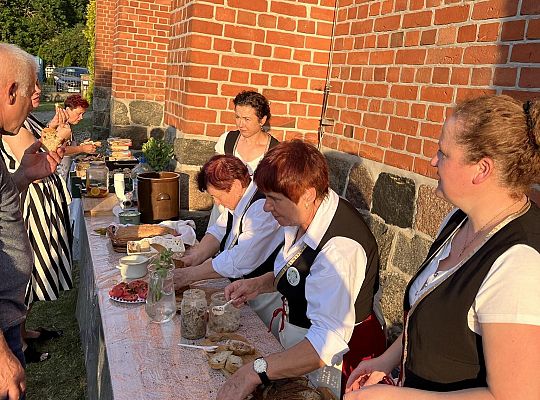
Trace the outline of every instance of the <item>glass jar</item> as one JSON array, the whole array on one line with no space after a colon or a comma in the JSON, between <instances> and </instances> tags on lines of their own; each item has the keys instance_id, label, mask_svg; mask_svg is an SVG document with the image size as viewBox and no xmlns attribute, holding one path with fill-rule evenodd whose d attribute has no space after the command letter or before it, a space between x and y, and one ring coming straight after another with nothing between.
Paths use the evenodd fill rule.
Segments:
<instances>
[{"instance_id":1,"label":"glass jar","mask_svg":"<svg viewBox=\"0 0 540 400\"><path fill-rule=\"evenodd\" d=\"M222 306L227 302L223 292L218 292L213 294L212 293L209 311L209 329L214 332L218 333L225 332L233 332L239 329L240 323L240 310L232 305L227 305L223 311L219 310L219 311L213 309L214 306Z\"/></svg>"},{"instance_id":2,"label":"glass jar","mask_svg":"<svg viewBox=\"0 0 540 400\"><path fill-rule=\"evenodd\" d=\"M106 165L104 161L92 161L89 167L86 171L86 197L106 197L109 192L109 170Z\"/></svg>"},{"instance_id":3,"label":"glass jar","mask_svg":"<svg viewBox=\"0 0 540 400\"><path fill-rule=\"evenodd\" d=\"M177 310L173 278L173 270L164 268L156 269L151 266L149 268L149 280L148 293L146 301L145 310L152 322L161 323L170 321L174 316Z\"/></svg>"},{"instance_id":4,"label":"glass jar","mask_svg":"<svg viewBox=\"0 0 540 400\"><path fill-rule=\"evenodd\" d=\"M200 289L188 289L183 294L183 298L181 304L181 334L184 338L193 340L203 338L206 333L207 315L207 304L205 292Z\"/></svg>"}]
</instances>

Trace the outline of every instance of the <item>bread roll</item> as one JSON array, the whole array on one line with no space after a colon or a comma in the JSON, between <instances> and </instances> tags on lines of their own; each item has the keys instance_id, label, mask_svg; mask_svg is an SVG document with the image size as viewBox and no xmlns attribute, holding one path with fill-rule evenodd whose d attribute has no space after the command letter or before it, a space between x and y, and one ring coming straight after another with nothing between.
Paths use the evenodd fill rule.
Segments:
<instances>
[{"instance_id":1,"label":"bread roll","mask_svg":"<svg viewBox=\"0 0 540 400\"><path fill-rule=\"evenodd\" d=\"M236 372L243 365L243 361L241 357L234 355L229 355L226 361L225 366L225 370L231 373L232 374Z\"/></svg>"},{"instance_id":2,"label":"bread roll","mask_svg":"<svg viewBox=\"0 0 540 400\"><path fill-rule=\"evenodd\" d=\"M227 349L232 351L234 355L241 356L255 353L255 349L253 346L246 342L231 339L231 340L226 340L225 345Z\"/></svg>"},{"instance_id":3,"label":"bread roll","mask_svg":"<svg viewBox=\"0 0 540 400\"><path fill-rule=\"evenodd\" d=\"M232 351L222 351L212 355L209 359L209 364L212 369L216 369L218 370L224 368L228 357L232 355Z\"/></svg>"}]
</instances>

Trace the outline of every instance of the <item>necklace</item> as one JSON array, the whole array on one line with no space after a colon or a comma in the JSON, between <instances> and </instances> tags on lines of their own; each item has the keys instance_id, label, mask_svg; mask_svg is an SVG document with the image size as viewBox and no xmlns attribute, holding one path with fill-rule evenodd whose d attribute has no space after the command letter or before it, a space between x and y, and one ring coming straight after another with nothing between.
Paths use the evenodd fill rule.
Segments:
<instances>
[{"instance_id":1,"label":"necklace","mask_svg":"<svg viewBox=\"0 0 540 400\"><path fill-rule=\"evenodd\" d=\"M501 211L483 225L472 238L471 240L468 240L471 224L469 220L467 223L467 227L464 245L461 250L458 257L460 259L471 244L477 240L487 227L491 225L495 221L502 215L513 207L522 200L519 199Z\"/></svg>"}]
</instances>

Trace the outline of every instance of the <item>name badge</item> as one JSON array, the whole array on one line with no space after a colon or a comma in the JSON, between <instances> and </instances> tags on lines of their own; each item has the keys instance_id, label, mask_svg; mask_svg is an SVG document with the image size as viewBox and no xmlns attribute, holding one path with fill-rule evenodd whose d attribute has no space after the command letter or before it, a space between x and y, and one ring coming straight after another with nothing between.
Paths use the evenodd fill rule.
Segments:
<instances>
[{"instance_id":1,"label":"name badge","mask_svg":"<svg viewBox=\"0 0 540 400\"><path fill-rule=\"evenodd\" d=\"M298 270L294 267L290 267L287 271L286 275L288 283L293 286L297 286L299 284L300 280L300 274Z\"/></svg>"}]
</instances>

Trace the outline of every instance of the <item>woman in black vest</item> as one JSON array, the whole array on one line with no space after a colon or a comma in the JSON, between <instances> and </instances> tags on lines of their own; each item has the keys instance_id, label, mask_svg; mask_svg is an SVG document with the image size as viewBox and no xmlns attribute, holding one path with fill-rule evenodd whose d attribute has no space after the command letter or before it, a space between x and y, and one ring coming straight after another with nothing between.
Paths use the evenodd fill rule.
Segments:
<instances>
[{"instance_id":1,"label":"woman in black vest","mask_svg":"<svg viewBox=\"0 0 540 400\"><path fill-rule=\"evenodd\" d=\"M223 133L219 138L215 146L215 150L217 154L229 154L238 157L241 161L245 163L251 176L262 158L267 151L279 143L275 138L268 133L270 129L270 121L271 115L269 101L261 94L254 91L241 91L233 100L235 116L236 130ZM209 224L213 224L223 211L217 207L213 208Z\"/></svg>"},{"instance_id":2,"label":"woman in black vest","mask_svg":"<svg viewBox=\"0 0 540 400\"><path fill-rule=\"evenodd\" d=\"M310 378L319 385L330 387L336 395L340 395L342 380L362 358L376 356L384 351L385 339L382 327L374 313L374 297L379 288L379 262L377 244L359 212L329 188L328 171L324 156L312 145L296 140L281 143L267 153L256 170L254 178L259 188L266 196L265 208L285 229L285 244L276 257L273 271L257 278L233 282L225 291L227 297L235 299L237 305L258 295L278 291L283 295L284 304L280 310L282 319L280 341L286 350L255 361L237 371L218 393L218 399L243 399L259 384L282 378L301 376L310 372Z\"/></svg>"},{"instance_id":3,"label":"woman in black vest","mask_svg":"<svg viewBox=\"0 0 540 400\"><path fill-rule=\"evenodd\" d=\"M432 164L437 170L439 180L436 193L457 207L445 220L424 262L407 287L404 304L405 313L404 334L381 357L360 363L348 382L348 390L359 388L367 376L374 371L388 373L400 363L402 387L372 385L347 395L346 399L426 399L451 398L438 392L452 392L451 399L505 399L536 400L540 398L540 381L537 376L540 356L540 209L525 196L532 186L540 181L540 104L536 102L521 103L507 96L486 96L461 104L445 123L439 141L439 150L432 160Z\"/></svg>"},{"instance_id":4,"label":"woman in black vest","mask_svg":"<svg viewBox=\"0 0 540 400\"><path fill-rule=\"evenodd\" d=\"M258 276L273 270L273 259L283 241L283 231L271 215L263 211L264 195L257 190L257 186L253 183L247 168L242 161L231 155L215 155L205 164L197 176L198 187L200 191L205 191L214 198L215 203L226 207L214 225L209 227L201 242L190 251L181 259L185 267L175 271L175 285L182 288L198 280L217 278L238 278ZM272 294L264 294L250 302L250 305L268 327L274 310L281 303L279 296ZM274 331L277 336L277 323Z\"/></svg>"}]
</instances>

